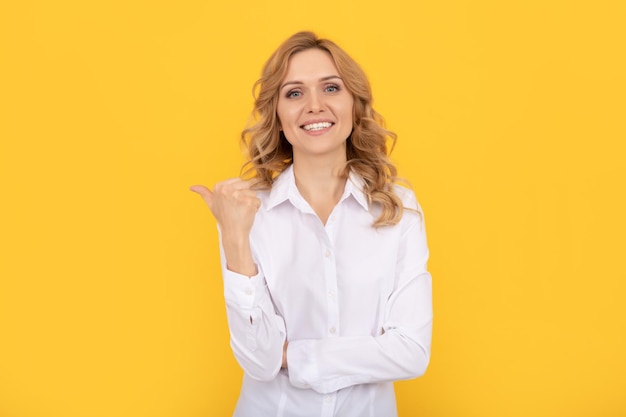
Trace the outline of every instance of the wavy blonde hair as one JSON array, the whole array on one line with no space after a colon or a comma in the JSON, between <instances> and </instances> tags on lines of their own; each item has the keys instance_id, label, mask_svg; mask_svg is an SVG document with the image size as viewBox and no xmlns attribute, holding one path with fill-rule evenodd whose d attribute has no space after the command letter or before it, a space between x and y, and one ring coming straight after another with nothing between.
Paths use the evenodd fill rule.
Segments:
<instances>
[{"instance_id":1,"label":"wavy blonde hair","mask_svg":"<svg viewBox=\"0 0 626 417\"><path fill-rule=\"evenodd\" d=\"M400 221L403 213L402 200L394 193L393 186L398 179L396 167L390 162L389 155L396 142L396 134L384 128L384 119L372 107L372 96L370 84L364 72L352 58L332 41L319 38L312 32L299 32L287 39L271 56L263 68L261 78L254 84L255 102L252 117L253 123L242 131L241 138L248 153L248 160L243 167L244 176L252 177L255 189L270 189L276 177L293 162L293 150L281 131L277 111L280 86L286 76L289 59L299 52L309 49L319 49L329 53L347 89L353 96L354 101L353 114L353 128L346 145L347 162L344 175L353 170L364 179L364 191L370 203L378 203L382 209L373 226L395 225Z\"/></svg>"}]
</instances>

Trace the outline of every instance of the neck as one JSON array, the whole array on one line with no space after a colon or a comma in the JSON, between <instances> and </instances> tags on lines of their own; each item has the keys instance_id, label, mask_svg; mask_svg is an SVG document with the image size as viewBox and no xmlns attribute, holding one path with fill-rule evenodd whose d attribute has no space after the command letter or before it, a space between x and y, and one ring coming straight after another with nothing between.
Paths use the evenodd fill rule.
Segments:
<instances>
[{"instance_id":1,"label":"neck","mask_svg":"<svg viewBox=\"0 0 626 417\"><path fill-rule=\"evenodd\" d=\"M342 161L314 160L307 158L301 161L294 157L294 174L297 187L300 193L311 206L324 224L341 197L345 188L347 178L343 173L345 166L345 157Z\"/></svg>"}]
</instances>

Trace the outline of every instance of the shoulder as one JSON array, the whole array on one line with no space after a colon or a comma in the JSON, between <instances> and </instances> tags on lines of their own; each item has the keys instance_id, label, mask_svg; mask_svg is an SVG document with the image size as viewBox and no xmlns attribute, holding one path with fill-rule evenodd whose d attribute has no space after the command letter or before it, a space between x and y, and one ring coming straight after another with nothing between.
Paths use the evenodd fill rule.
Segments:
<instances>
[{"instance_id":1,"label":"shoulder","mask_svg":"<svg viewBox=\"0 0 626 417\"><path fill-rule=\"evenodd\" d=\"M417 199L413 190L398 184L394 184L394 191L395 195L399 197L401 201L404 208L410 211L415 211L421 214L423 213L422 209Z\"/></svg>"}]
</instances>

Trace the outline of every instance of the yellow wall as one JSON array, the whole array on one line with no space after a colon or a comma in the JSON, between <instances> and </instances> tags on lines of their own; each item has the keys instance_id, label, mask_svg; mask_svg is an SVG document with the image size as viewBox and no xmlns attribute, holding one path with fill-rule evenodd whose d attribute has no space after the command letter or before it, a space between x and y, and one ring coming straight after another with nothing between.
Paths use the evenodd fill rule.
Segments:
<instances>
[{"instance_id":1,"label":"yellow wall","mask_svg":"<svg viewBox=\"0 0 626 417\"><path fill-rule=\"evenodd\" d=\"M251 107L251 88L267 55L284 39L297 30L312 29L337 41L360 62L372 79L377 107L400 137L394 156L403 176L411 180L426 213L432 257L436 315L432 363L425 378L396 384L402 416L471 417L626 416L626 269L624 265L626 155L624 51L626 13L623 1L472 0L416 1L321 0L316 2L264 1L34 1L4 1L0 9L0 417L192 417L229 415L237 396L241 374L229 350L214 222L198 197L186 190L191 183L212 183L237 174L241 158L237 140Z\"/></svg>"}]
</instances>

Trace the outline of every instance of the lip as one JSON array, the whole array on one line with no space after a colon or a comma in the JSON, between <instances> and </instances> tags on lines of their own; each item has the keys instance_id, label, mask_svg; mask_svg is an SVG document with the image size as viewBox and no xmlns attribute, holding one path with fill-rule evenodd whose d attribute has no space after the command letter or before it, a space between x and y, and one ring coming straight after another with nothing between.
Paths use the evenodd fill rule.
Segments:
<instances>
[{"instance_id":1,"label":"lip","mask_svg":"<svg viewBox=\"0 0 626 417\"><path fill-rule=\"evenodd\" d=\"M308 120L300 125L299 127L302 128L307 125L313 124L316 123L323 123L325 122L330 123L333 125L336 123L332 120L328 119L310 119L312 120Z\"/></svg>"},{"instance_id":2,"label":"lip","mask_svg":"<svg viewBox=\"0 0 626 417\"><path fill-rule=\"evenodd\" d=\"M329 131L331 129L332 129L335 124L335 122L329 119L313 119L307 121L301 125L300 126L300 127L305 133L306 134L310 136L319 136L323 135ZM328 123L332 124L328 127L323 129L317 130L306 130L305 131L304 126L309 125L316 123Z\"/></svg>"}]
</instances>

